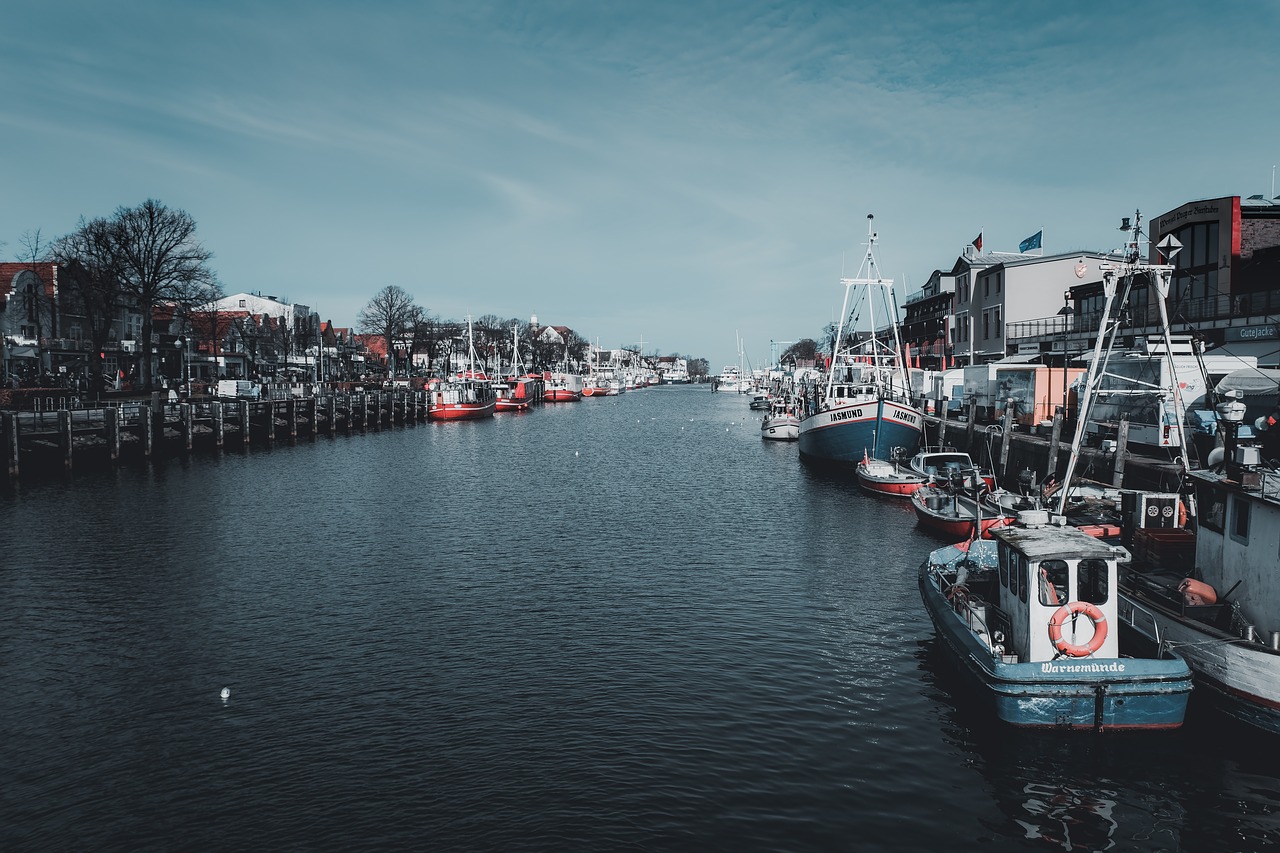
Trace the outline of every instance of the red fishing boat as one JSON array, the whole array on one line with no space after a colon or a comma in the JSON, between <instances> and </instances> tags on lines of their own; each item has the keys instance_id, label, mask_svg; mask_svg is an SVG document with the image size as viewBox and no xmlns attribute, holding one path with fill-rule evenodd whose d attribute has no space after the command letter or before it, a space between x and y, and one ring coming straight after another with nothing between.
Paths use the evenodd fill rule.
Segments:
<instances>
[{"instance_id":1,"label":"red fishing boat","mask_svg":"<svg viewBox=\"0 0 1280 853\"><path fill-rule=\"evenodd\" d=\"M475 369L475 354L471 336L470 318L468 318L469 363L468 369L453 377L432 379L428 384L428 420L445 421L475 419L492 417L496 408L496 395L491 382L483 371Z\"/></svg>"},{"instance_id":2,"label":"red fishing boat","mask_svg":"<svg viewBox=\"0 0 1280 853\"><path fill-rule=\"evenodd\" d=\"M981 538L991 538L989 532L992 528L1011 524L1017 516L1003 506L996 493L966 489L952 489L939 485L921 485L910 496L920 525L954 541L977 538L974 533L979 530Z\"/></svg>"},{"instance_id":3,"label":"red fishing boat","mask_svg":"<svg viewBox=\"0 0 1280 853\"><path fill-rule=\"evenodd\" d=\"M859 484L862 488L875 494L894 497L909 497L928 481L926 476L918 473L909 466L868 457L864 453L864 458L856 467L855 473Z\"/></svg>"}]
</instances>

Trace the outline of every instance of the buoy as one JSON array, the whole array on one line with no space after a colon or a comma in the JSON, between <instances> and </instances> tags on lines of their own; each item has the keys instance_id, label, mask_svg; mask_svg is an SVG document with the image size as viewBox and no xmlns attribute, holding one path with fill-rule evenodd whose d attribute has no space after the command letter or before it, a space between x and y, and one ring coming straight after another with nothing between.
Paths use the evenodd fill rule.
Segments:
<instances>
[{"instance_id":1,"label":"buoy","mask_svg":"<svg viewBox=\"0 0 1280 853\"><path fill-rule=\"evenodd\" d=\"M223 687L220 694L221 698L224 702L228 700L231 694L229 687Z\"/></svg>"},{"instance_id":2,"label":"buoy","mask_svg":"<svg viewBox=\"0 0 1280 853\"><path fill-rule=\"evenodd\" d=\"M1210 585L1192 578L1186 578L1180 584L1177 590L1183 594L1185 603L1192 606L1212 605L1217 603L1217 597L1216 590Z\"/></svg>"}]
</instances>

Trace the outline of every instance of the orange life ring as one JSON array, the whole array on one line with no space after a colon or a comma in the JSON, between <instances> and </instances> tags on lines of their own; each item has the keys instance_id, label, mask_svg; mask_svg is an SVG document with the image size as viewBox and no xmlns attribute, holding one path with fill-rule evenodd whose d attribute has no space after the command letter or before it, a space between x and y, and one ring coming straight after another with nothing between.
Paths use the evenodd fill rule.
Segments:
<instances>
[{"instance_id":1,"label":"orange life ring","mask_svg":"<svg viewBox=\"0 0 1280 853\"><path fill-rule=\"evenodd\" d=\"M1081 601L1073 601L1059 608L1050 619L1048 626L1048 634L1051 641L1060 653L1073 657L1085 657L1098 651L1105 641L1108 631L1105 615L1095 604ZM1067 618L1076 614L1083 614L1090 618L1094 625L1094 635L1087 645L1078 645L1066 642L1062 635L1063 626Z\"/></svg>"}]
</instances>

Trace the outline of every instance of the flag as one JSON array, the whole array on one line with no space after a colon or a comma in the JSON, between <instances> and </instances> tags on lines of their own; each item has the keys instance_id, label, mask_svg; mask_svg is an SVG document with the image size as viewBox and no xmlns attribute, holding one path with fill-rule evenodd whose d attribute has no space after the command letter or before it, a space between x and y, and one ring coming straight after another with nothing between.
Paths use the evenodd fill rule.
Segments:
<instances>
[{"instance_id":1,"label":"flag","mask_svg":"<svg viewBox=\"0 0 1280 853\"><path fill-rule=\"evenodd\" d=\"M1022 241L1019 245L1019 252L1024 253L1034 249L1041 249L1042 231L1037 231L1035 234Z\"/></svg>"},{"instance_id":2,"label":"flag","mask_svg":"<svg viewBox=\"0 0 1280 853\"><path fill-rule=\"evenodd\" d=\"M982 248L982 233L980 232L976 238L972 242L972 244L977 251L981 252Z\"/></svg>"}]
</instances>

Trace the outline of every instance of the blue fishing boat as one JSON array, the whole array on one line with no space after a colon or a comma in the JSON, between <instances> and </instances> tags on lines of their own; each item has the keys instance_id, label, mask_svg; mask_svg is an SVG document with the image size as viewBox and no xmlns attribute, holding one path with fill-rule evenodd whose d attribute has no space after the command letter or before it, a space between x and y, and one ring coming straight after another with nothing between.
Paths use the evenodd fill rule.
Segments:
<instances>
[{"instance_id":1,"label":"blue fishing boat","mask_svg":"<svg viewBox=\"0 0 1280 853\"><path fill-rule=\"evenodd\" d=\"M919 569L919 588L939 639L966 678L993 704L997 719L1017 727L1094 730L1169 729L1181 726L1193 682L1186 661L1163 648L1146 657L1121 655L1118 643L1117 550L1074 528L1050 523L1047 512L1025 512L1019 525L991 530L993 539L967 542L934 550Z\"/></svg>"},{"instance_id":2,"label":"blue fishing boat","mask_svg":"<svg viewBox=\"0 0 1280 853\"><path fill-rule=\"evenodd\" d=\"M923 415L911 402L909 384L897 336L896 301L892 298L893 280L880 277L873 249L878 236L873 227L873 217L868 215L869 233L866 254L856 277L842 279L844 298L830 364L825 379L807 381L801 388L799 399L799 454L813 461L853 468L865 458L907 458L916 452L922 437ZM888 344L873 332L863 340L854 342L852 332L846 340L846 320L851 316L850 295L856 289L859 295L853 309L867 308L872 330L876 329L875 307L878 296L885 302L886 320L893 332L893 344Z\"/></svg>"}]
</instances>

